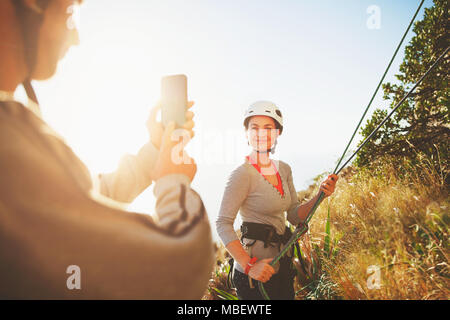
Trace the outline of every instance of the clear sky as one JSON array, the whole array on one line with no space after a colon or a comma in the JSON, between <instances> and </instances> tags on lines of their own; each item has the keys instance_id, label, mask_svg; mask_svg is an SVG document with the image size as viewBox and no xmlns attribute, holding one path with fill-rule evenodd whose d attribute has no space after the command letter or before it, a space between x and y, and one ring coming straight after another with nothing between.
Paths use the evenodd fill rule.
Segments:
<instances>
[{"instance_id":1,"label":"clear sky","mask_svg":"<svg viewBox=\"0 0 450 320\"><path fill-rule=\"evenodd\" d=\"M160 94L160 80L163 75L184 73L188 76L188 95L195 103L196 136L187 149L199 165L193 186L202 196L212 224L216 219L225 185L230 172L243 162L243 157L249 152L242 123L244 109L256 100L271 100L279 106L284 116L285 126L274 157L288 163L293 170L294 184L298 190L306 188L318 174L333 170L369 100L385 68L420 1L354 0L333 1L271 0L184 1L180 0L86 0L82 7L79 21L81 44L71 50L60 64L58 73L51 80L35 84L41 102L44 118L61 134L93 172L106 172L114 170L123 154L136 152L148 139L145 123L150 109ZM151 186L130 206L130 210L153 213L155 203ZM392 82L404 55L402 49L386 79ZM379 28L373 28L374 11L367 11L373 4L379 8ZM380 93L372 108L387 106ZM427 0L423 7L430 7L433 1ZM417 19L424 17L422 8Z\"/></svg>"}]
</instances>

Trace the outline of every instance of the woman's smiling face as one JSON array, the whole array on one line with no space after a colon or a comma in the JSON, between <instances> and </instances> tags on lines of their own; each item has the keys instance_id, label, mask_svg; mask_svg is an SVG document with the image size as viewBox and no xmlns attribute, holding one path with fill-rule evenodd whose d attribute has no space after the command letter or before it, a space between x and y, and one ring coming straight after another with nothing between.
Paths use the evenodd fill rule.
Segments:
<instances>
[{"instance_id":1,"label":"woman's smiling face","mask_svg":"<svg viewBox=\"0 0 450 320\"><path fill-rule=\"evenodd\" d=\"M248 141L254 150L259 151L265 151L272 148L275 141L279 134L279 129L276 128L275 120L273 118L266 116L252 116L248 122L248 126L246 132Z\"/></svg>"}]
</instances>

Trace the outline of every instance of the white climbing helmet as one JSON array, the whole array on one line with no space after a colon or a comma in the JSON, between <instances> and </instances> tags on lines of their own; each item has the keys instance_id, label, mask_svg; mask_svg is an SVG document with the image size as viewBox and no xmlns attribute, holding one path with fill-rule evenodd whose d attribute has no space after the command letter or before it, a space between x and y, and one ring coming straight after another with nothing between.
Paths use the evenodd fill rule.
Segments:
<instances>
[{"instance_id":1,"label":"white climbing helmet","mask_svg":"<svg viewBox=\"0 0 450 320\"><path fill-rule=\"evenodd\" d=\"M280 128L280 135L283 130L283 118L281 113L279 109L273 102L267 101L258 101L249 106L249 107L246 111L244 117L244 126L247 126L248 120L250 117L258 115L263 116L268 116L272 118L279 124Z\"/></svg>"}]
</instances>

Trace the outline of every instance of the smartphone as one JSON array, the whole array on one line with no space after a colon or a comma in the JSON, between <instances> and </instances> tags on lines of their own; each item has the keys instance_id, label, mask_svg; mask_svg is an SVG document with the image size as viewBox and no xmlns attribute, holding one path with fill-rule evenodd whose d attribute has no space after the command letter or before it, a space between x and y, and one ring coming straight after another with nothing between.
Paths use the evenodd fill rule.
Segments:
<instances>
[{"instance_id":1,"label":"smartphone","mask_svg":"<svg viewBox=\"0 0 450 320\"><path fill-rule=\"evenodd\" d=\"M169 122L174 121L177 125L181 127L186 122L185 115L187 107L187 77L182 74L178 75L172 75L163 77L161 81L161 120L163 125L167 126Z\"/></svg>"}]
</instances>

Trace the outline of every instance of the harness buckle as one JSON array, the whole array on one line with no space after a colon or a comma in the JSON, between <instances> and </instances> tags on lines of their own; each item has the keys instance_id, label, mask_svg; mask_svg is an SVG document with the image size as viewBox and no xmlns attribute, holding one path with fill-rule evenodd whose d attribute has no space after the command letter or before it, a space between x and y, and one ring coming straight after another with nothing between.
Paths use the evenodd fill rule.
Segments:
<instances>
[{"instance_id":1,"label":"harness buckle","mask_svg":"<svg viewBox=\"0 0 450 320\"><path fill-rule=\"evenodd\" d=\"M264 248L267 248L270 243L272 240L274 235L275 229L273 228L267 228L268 230L267 229L267 234L266 238L264 242Z\"/></svg>"},{"instance_id":2,"label":"harness buckle","mask_svg":"<svg viewBox=\"0 0 450 320\"><path fill-rule=\"evenodd\" d=\"M242 224L240 230L241 228L241 232L243 236L247 234L248 230L248 227L244 224Z\"/></svg>"}]
</instances>

